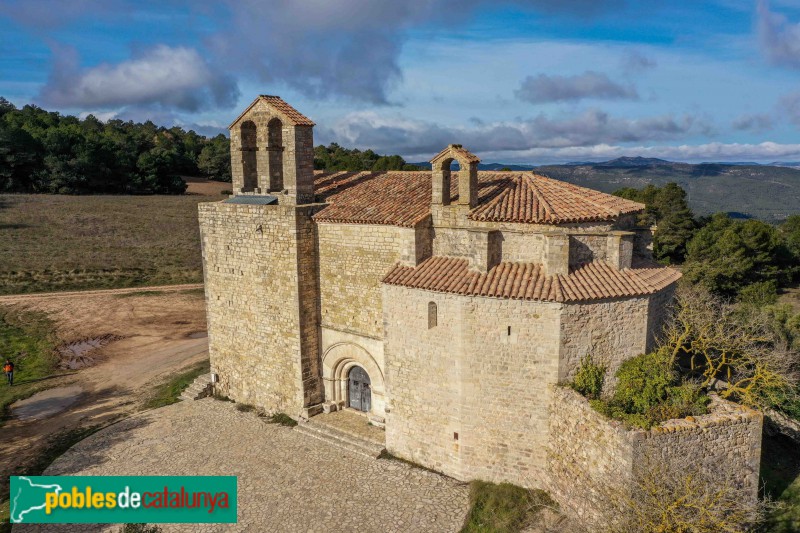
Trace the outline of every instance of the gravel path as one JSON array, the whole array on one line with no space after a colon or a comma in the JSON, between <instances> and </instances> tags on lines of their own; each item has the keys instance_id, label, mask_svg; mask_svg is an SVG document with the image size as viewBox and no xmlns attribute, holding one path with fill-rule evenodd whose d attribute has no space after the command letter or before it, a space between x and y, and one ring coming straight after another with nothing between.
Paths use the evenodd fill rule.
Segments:
<instances>
[{"instance_id":1,"label":"gravel path","mask_svg":"<svg viewBox=\"0 0 800 533\"><path fill-rule=\"evenodd\" d=\"M232 403L206 399L193 402L183 402L135 416L93 435L75 446L51 465L45 475L238 475L238 523L227 525L162 525L164 532L227 531L280 532L311 531L410 532L414 531L437 532L458 531L467 511L468 487L464 484L396 461L372 459L340 449L281 426L268 424L254 414L238 412ZM13 531L118 531L119 527L19 525Z\"/></svg>"},{"instance_id":2,"label":"gravel path","mask_svg":"<svg viewBox=\"0 0 800 533\"><path fill-rule=\"evenodd\" d=\"M6 295L0 296L0 304L15 303L51 298L59 298L71 296L81 296L116 294L125 294L143 292L171 292L198 289L205 287L202 283L190 284L132 287L112 289L101 289L78 291L44 292L38 293L26 293Z\"/></svg>"}]
</instances>

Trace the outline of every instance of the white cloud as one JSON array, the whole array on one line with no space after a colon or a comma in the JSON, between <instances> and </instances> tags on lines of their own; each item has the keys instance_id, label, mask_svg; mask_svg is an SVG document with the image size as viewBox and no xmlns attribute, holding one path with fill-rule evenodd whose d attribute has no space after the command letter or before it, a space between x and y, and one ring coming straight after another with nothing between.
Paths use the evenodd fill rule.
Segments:
<instances>
[{"instance_id":1,"label":"white cloud","mask_svg":"<svg viewBox=\"0 0 800 533\"><path fill-rule=\"evenodd\" d=\"M790 122L800 127L800 92L796 92L794 93L786 94L779 99L777 106L780 113L784 117Z\"/></svg>"},{"instance_id":2,"label":"white cloud","mask_svg":"<svg viewBox=\"0 0 800 533\"><path fill-rule=\"evenodd\" d=\"M473 122L468 126L452 127L424 121L408 119L401 116L371 112L357 112L346 115L329 129L319 128L318 139L327 142L335 141L347 146L373 149L381 153L397 153L415 158L434 154L449 143L460 143L477 153L506 153L517 159L532 150L555 154L575 149L583 154L602 144L655 142L677 140L693 134L707 134L710 128L708 124L690 115L675 116L665 115L635 119L613 117L600 110L590 110L577 115L557 119L543 114L525 120L489 123Z\"/></svg>"},{"instance_id":3,"label":"white cloud","mask_svg":"<svg viewBox=\"0 0 800 533\"><path fill-rule=\"evenodd\" d=\"M526 77L515 92L516 97L521 100L536 104L540 103L568 101L573 102L585 99L602 99L611 100L620 99L637 100L639 96L635 88L631 85L624 85L614 81L605 74L593 71L587 71L581 75L565 76L541 74Z\"/></svg>"},{"instance_id":4,"label":"white cloud","mask_svg":"<svg viewBox=\"0 0 800 533\"><path fill-rule=\"evenodd\" d=\"M791 24L785 16L771 11L767 0L759 0L757 6L757 15L758 31L762 49L768 60L775 64L796 68L800 68L800 24Z\"/></svg>"},{"instance_id":5,"label":"white cloud","mask_svg":"<svg viewBox=\"0 0 800 533\"><path fill-rule=\"evenodd\" d=\"M70 51L61 51L54 70L40 94L41 100L47 104L68 107L109 108L131 105L159 104L193 112L204 106L232 106L239 95L235 83L227 77L220 74L193 48L159 45L132 59L116 64L103 64L87 69L79 68L77 55Z\"/></svg>"},{"instance_id":6,"label":"white cloud","mask_svg":"<svg viewBox=\"0 0 800 533\"><path fill-rule=\"evenodd\" d=\"M733 129L741 131L753 131L760 132L768 130L772 128L774 124L773 118L768 114L756 113L758 114L745 114L738 117L733 120L732 125Z\"/></svg>"},{"instance_id":7,"label":"white cloud","mask_svg":"<svg viewBox=\"0 0 800 533\"><path fill-rule=\"evenodd\" d=\"M493 161L515 163L543 164L573 161L602 161L625 156L637 156L658 158L675 161L698 162L753 161L757 162L794 161L800 159L800 144L784 144L772 142L765 142L753 144L741 143L723 143L716 142L694 145L648 145L627 146L600 144L587 147L567 147L558 149L536 148L515 152L490 152L479 154L483 160L489 162Z\"/></svg>"},{"instance_id":8,"label":"white cloud","mask_svg":"<svg viewBox=\"0 0 800 533\"><path fill-rule=\"evenodd\" d=\"M630 74L639 72L654 68L657 66L657 61L652 57L644 54L638 50L628 50L624 55L621 62L621 66L623 71Z\"/></svg>"},{"instance_id":9,"label":"white cloud","mask_svg":"<svg viewBox=\"0 0 800 533\"><path fill-rule=\"evenodd\" d=\"M399 58L411 28L426 24L442 28L451 28L464 23L481 7L495 4L489 0L425 0L403 1L347 0L274 0L268 3L261 0L226 0L232 15L226 29L211 39L212 50L230 69L256 76L264 83L281 82L309 97L316 98L340 97L377 104L389 104L389 94L402 80ZM593 0L511 0L506 4L513 4L526 10L557 13L583 17L602 11L610 11L624 4L623 0L600 2Z\"/></svg>"}]
</instances>

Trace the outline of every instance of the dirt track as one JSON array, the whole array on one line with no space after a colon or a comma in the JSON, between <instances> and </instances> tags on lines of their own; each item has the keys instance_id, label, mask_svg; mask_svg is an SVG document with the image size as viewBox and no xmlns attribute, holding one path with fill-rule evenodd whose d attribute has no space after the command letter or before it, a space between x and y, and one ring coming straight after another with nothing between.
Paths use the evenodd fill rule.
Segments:
<instances>
[{"instance_id":1,"label":"dirt track","mask_svg":"<svg viewBox=\"0 0 800 533\"><path fill-rule=\"evenodd\" d=\"M174 292L197 289L203 288L203 284L191 284L160 286L132 287L128 288L81 291L50 292L40 293L20 294L0 296L0 304L15 303L23 303L39 299L56 298L61 298L75 296L83 297L97 295L130 294L140 292Z\"/></svg>"},{"instance_id":2,"label":"dirt track","mask_svg":"<svg viewBox=\"0 0 800 533\"><path fill-rule=\"evenodd\" d=\"M52 387L77 386L81 389L77 400L67 409L53 416L37 420L10 419L0 429L0 477L23 472L40 451L50 436L63 430L102 424L137 411L154 386L182 369L208 357L204 300L199 291L188 291L203 285L172 286L63 293L34 294L0 297L0 305L17 307L46 313L54 322L57 336L61 342L67 343L108 335L118 339L93 351L94 366L52 379L49 383Z\"/></svg>"}]
</instances>

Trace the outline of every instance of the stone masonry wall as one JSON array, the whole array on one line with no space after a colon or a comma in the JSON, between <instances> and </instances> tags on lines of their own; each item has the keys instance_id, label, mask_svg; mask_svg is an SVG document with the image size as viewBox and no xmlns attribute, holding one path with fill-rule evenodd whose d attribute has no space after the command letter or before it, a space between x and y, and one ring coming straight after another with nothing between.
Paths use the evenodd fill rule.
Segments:
<instances>
[{"instance_id":1,"label":"stone masonry wall","mask_svg":"<svg viewBox=\"0 0 800 533\"><path fill-rule=\"evenodd\" d=\"M675 298L676 284L674 284L651 296L648 303L648 325L647 352L651 351L655 349L658 341L663 335L664 329L672 312Z\"/></svg>"},{"instance_id":2,"label":"stone masonry wall","mask_svg":"<svg viewBox=\"0 0 800 533\"><path fill-rule=\"evenodd\" d=\"M383 323L380 281L398 261L406 260L412 264L417 244L414 229L383 225L369 225L321 223L317 226L318 237L321 307L321 326L378 339L383 338Z\"/></svg>"},{"instance_id":3,"label":"stone masonry wall","mask_svg":"<svg viewBox=\"0 0 800 533\"><path fill-rule=\"evenodd\" d=\"M536 486L544 471L548 424L548 383L556 383L558 372L558 341L560 304L457 296L384 285L385 356L387 367L387 386L390 404L387 419L387 448L390 452L460 479L482 479ZM437 307L436 327L429 328L429 303Z\"/></svg>"},{"instance_id":4,"label":"stone masonry wall","mask_svg":"<svg viewBox=\"0 0 800 533\"><path fill-rule=\"evenodd\" d=\"M571 379L585 356L591 355L594 361L607 365L608 376L613 376L621 363L625 360L645 352L648 338L648 314L649 296L635 298L608 300L596 302L565 304L561 324L560 382L565 382Z\"/></svg>"},{"instance_id":5,"label":"stone masonry wall","mask_svg":"<svg viewBox=\"0 0 800 533\"><path fill-rule=\"evenodd\" d=\"M633 440L634 457L638 460L634 463L634 475L642 475L642 471L652 465L661 465L669 471L686 472L698 468L707 473L721 486L726 484L737 487L744 487L751 499L751 503L756 503L759 481L763 418L760 413L740 405L712 397L708 415L668 421L648 432L642 431L635 432Z\"/></svg>"},{"instance_id":6,"label":"stone masonry wall","mask_svg":"<svg viewBox=\"0 0 800 533\"><path fill-rule=\"evenodd\" d=\"M524 233L516 231L502 231L501 246L501 260L505 262L526 262L541 263L543 260L545 241L544 236L540 233Z\"/></svg>"},{"instance_id":7,"label":"stone masonry wall","mask_svg":"<svg viewBox=\"0 0 800 533\"><path fill-rule=\"evenodd\" d=\"M633 465L633 450L627 439L627 433L618 423L614 423L594 411L583 397L568 388L556 386L551 387L549 433L550 437L547 448L548 484L547 488L559 503L563 512L578 519L582 523L597 523L614 515L616 508L609 495L615 491L622 490L622 497L627 496Z\"/></svg>"},{"instance_id":8,"label":"stone masonry wall","mask_svg":"<svg viewBox=\"0 0 800 533\"><path fill-rule=\"evenodd\" d=\"M210 353L212 371L219 374L221 392L238 401L296 415L304 406L320 403L322 396L319 363L316 272L314 249L314 228L310 218L312 207L242 205L221 203L205 203L199 205L199 214L204 266Z\"/></svg>"},{"instance_id":9,"label":"stone masonry wall","mask_svg":"<svg viewBox=\"0 0 800 533\"><path fill-rule=\"evenodd\" d=\"M619 506L629 501L642 477L653 471L665 476L701 472L701 478L711 479L717 488L727 482L744 488L754 503L757 497L762 421L760 413L716 398L708 415L668 421L650 430L626 430L620 422L609 420L593 410L587 400L569 388L555 386L551 395L550 439L548 449L549 490L565 512L597 530L605 529L620 517Z\"/></svg>"},{"instance_id":10,"label":"stone masonry wall","mask_svg":"<svg viewBox=\"0 0 800 533\"><path fill-rule=\"evenodd\" d=\"M570 266L578 265L596 261L606 260L607 256L607 239L606 235L582 235L579 234L570 236L569 262Z\"/></svg>"}]
</instances>

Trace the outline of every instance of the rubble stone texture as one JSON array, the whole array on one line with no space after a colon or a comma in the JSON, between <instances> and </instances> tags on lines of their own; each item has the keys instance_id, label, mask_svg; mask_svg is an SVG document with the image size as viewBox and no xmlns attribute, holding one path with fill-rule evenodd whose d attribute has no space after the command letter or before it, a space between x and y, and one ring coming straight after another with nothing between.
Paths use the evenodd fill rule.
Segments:
<instances>
[{"instance_id":1,"label":"rubble stone texture","mask_svg":"<svg viewBox=\"0 0 800 533\"><path fill-rule=\"evenodd\" d=\"M553 496L564 504L564 511L577 517L585 524L592 524L599 530L606 529L620 515L618 503L633 501L638 479L655 471L667 475L671 472L687 473L695 470L712 477L720 486L727 485L744 488L755 504L758 489L763 417L756 411L719 399L712 402L709 414L685 420L673 420L648 430L626 430L620 422L604 419L590 407L587 400L569 388L554 387L551 393L550 439L547 448L549 488Z\"/></svg>"}]
</instances>

